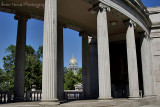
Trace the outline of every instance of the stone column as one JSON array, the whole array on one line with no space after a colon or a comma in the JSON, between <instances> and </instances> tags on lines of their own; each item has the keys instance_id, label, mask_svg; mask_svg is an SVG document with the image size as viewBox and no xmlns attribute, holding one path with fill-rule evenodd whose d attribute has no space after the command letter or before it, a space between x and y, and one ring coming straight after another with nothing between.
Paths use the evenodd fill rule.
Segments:
<instances>
[{"instance_id":1,"label":"stone column","mask_svg":"<svg viewBox=\"0 0 160 107\"><path fill-rule=\"evenodd\" d=\"M150 40L149 35L146 34L142 36L141 39L141 50L142 66L143 80L144 96L145 97L149 97L153 96L153 90L154 88L152 84L153 84L153 83L152 66L151 68L152 63L150 62L152 62L150 51Z\"/></svg>"},{"instance_id":2,"label":"stone column","mask_svg":"<svg viewBox=\"0 0 160 107\"><path fill-rule=\"evenodd\" d=\"M99 92L98 94L99 90L98 75L98 59L97 44L97 39L90 37L89 40L89 62L90 60L89 64L90 76L90 85L91 97L94 98L98 98L99 94Z\"/></svg>"},{"instance_id":3,"label":"stone column","mask_svg":"<svg viewBox=\"0 0 160 107\"><path fill-rule=\"evenodd\" d=\"M135 23L134 22L130 20L131 21L128 21L125 23L127 28L126 38L127 48L128 65L128 71L129 81L129 85L130 99L139 98L139 83L138 76L137 61L136 49L135 38L134 27Z\"/></svg>"},{"instance_id":4,"label":"stone column","mask_svg":"<svg viewBox=\"0 0 160 107\"><path fill-rule=\"evenodd\" d=\"M43 64L42 87L42 102L39 104L44 105L51 105L60 104L56 101L58 101L57 96L57 0L45 0L45 7L44 24L44 29L43 46Z\"/></svg>"},{"instance_id":5,"label":"stone column","mask_svg":"<svg viewBox=\"0 0 160 107\"><path fill-rule=\"evenodd\" d=\"M149 42L149 50L150 54L149 52L150 56L150 65L151 73L152 77L151 75L152 79L151 77L152 81L152 96L156 97L157 96L156 91L156 90L155 86L156 88L155 83L155 75L154 77L155 73L154 75L153 64L153 56L151 47L152 39L150 36L149 40L148 44Z\"/></svg>"},{"instance_id":6,"label":"stone column","mask_svg":"<svg viewBox=\"0 0 160 107\"><path fill-rule=\"evenodd\" d=\"M58 38L57 36L58 42L57 46L58 44L58 50L57 59L58 57L57 64L58 64L57 67L57 81L58 87L57 85L58 89L57 91L58 97L58 99L61 100L64 98L64 81L63 83L64 79L64 68L63 53L63 26L59 24L58 25L58 33L57 31L58 35Z\"/></svg>"},{"instance_id":7,"label":"stone column","mask_svg":"<svg viewBox=\"0 0 160 107\"><path fill-rule=\"evenodd\" d=\"M89 53L88 40L88 36L84 35L82 37L82 78L83 90L83 94L85 99L90 98L90 78L89 63Z\"/></svg>"},{"instance_id":8,"label":"stone column","mask_svg":"<svg viewBox=\"0 0 160 107\"><path fill-rule=\"evenodd\" d=\"M106 7L100 4L101 8L98 12L97 19L97 32L98 48L98 64L99 80L99 99L102 100L106 100L111 99L111 87L110 70L110 64L109 47L108 33L107 16L107 10L109 10L108 6L106 10Z\"/></svg>"},{"instance_id":9,"label":"stone column","mask_svg":"<svg viewBox=\"0 0 160 107\"><path fill-rule=\"evenodd\" d=\"M16 14L15 19L18 20L18 27L17 36L16 51L15 66L15 70L14 85L14 100L17 101L24 101L24 90L25 74L25 55L26 39L26 30L28 17L24 15L17 15Z\"/></svg>"}]
</instances>

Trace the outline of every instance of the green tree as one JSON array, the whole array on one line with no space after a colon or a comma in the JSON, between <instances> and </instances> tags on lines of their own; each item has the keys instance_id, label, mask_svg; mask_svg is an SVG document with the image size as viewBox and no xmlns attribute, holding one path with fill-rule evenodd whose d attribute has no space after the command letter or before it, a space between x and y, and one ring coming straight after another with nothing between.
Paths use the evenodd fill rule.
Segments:
<instances>
[{"instance_id":1,"label":"green tree","mask_svg":"<svg viewBox=\"0 0 160 107\"><path fill-rule=\"evenodd\" d=\"M79 68L79 71L78 71L76 76L77 78L78 83L82 83L82 68Z\"/></svg>"},{"instance_id":2,"label":"green tree","mask_svg":"<svg viewBox=\"0 0 160 107\"><path fill-rule=\"evenodd\" d=\"M42 84L42 63L40 62L38 57L34 54L33 55L31 54L26 56L27 57L26 59L25 74L25 86L27 90L30 90L32 85L36 85L36 89L39 89L40 91Z\"/></svg>"},{"instance_id":3,"label":"green tree","mask_svg":"<svg viewBox=\"0 0 160 107\"><path fill-rule=\"evenodd\" d=\"M82 83L82 69L81 67L77 73L77 74L76 76L70 68L69 72L68 70L65 66L64 68L64 89L67 90L74 90L74 85L76 85L78 83Z\"/></svg>"},{"instance_id":4,"label":"green tree","mask_svg":"<svg viewBox=\"0 0 160 107\"><path fill-rule=\"evenodd\" d=\"M37 56L42 59L43 57L43 46L39 46L37 53Z\"/></svg>"},{"instance_id":5,"label":"green tree","mask_svg":"<svg viewBox=\"0 0 160 107\"><path fill-rule=\"evenodd\" d=\"M9 54L3 58L4 64L3 63L4 70L6 73L7 80L5 81L8 83L10 83L9 88L10 91L13 91L14 85L14 76L15 62L16 48L14 45L10 45L6 50L5 52Z\"/></svg>"},{"instance_id":6,"label":"green tree","mask_svg":"<svg viewBox=\"0 0 160 107\"><path fill-rule=\"evenodd\" d=\"M37 85L37 89L41 89L42 73L42 63L39 59L40 57L37 53L39 52L35 52L35 50L29 45L30 46L26 46L25 55L26 55L26 59L25 74L25 88L26 86L27 90L30 90L32 84ZM16 47L17 46L11 45L6 49L7 54L8 52L9 54L3 58L4 63L3 67L4 65L4 69L6 72L7 78L7 82L10 83L9 88L10 91L13 91L14 83L14 75L15 63Z\"/></svg>"},{"instance_id":7,"label":"green tree","mask_svg":"<svg viewBox=\"0 0 160 107\"><path fill-rule=\"evenodd\" d=\"M72 70L70 69L68 73L65 75L64 80L64 89L67 90L74 90L74 85L78 83L77 79Z\"/></svg>"},{"instance_id":8,"label":"green tree","mask_svg":"<svg viewBox=\"0 0 160 107\"><path fill-rule=\"evenodd\" d=\"M9 83L6 82L7 80L6 74L0 67L0 90L3 91L7 91L8 89L7 90L8 86Z\"/></svg>"},{"instance_id":9,"label":"green tree","mask_svg":"<svg viewBox=\"0 0 160 107\"><path fill-rule=\"evenodd\" d=\"M64 67L64 75L68 73L69 72L67 68L68 67Z\"/></svg>"}]
</instances>

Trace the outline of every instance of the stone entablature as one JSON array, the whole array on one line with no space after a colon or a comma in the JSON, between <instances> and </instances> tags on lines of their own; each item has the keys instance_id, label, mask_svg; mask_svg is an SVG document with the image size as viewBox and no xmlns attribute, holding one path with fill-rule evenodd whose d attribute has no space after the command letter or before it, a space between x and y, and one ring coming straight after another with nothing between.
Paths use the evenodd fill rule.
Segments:
<instances>
[{"instance_id":1,"label":"stone entablature","mask_svg":"<svg viewBox=\"0 0 160 107\"><path fill-rule=\"evenodd\" d=\"M152 34L154 31L154 36L153 34L150 36L155 37L159 37L159 34L156 33L160 33L160 7L151 7L153 8L148 8L150 14L150 18L152 22L152 27L151 28L152 32L151 30Z\"/></svg>"},{"instance_id":2,"label":"stone entablature","mask_svg":"<svg viewBox=\"0 0 160 107\"><path fill-rule=\"evenodd\" d=\"M77 1L81 1L89 3L88 5L94 6L97 2L101 2L108 6L110 6L112 9L112 11L115 10L119 11L119 17L124 17L126 18L122 20L124 20L129 18L131 19L138 24L139 28L138 26L136 29L140 29L138 28L145 30L145 32L149 33L149 31L148 31L151 24L150 20L148 18L148 13L145 7L142 3L141 0L79 0ZM0 5L0 11L3 11L8 13L12 13L14 14L18 12L16 11L21 12L30 15L31 17L36 19L43 20L44 18L44 0L39 0L38 2L34 2L28 1L27 3L30 4L37 4L37 5L27 6L22 6L17 8L16 6L6 6L2 5L2 3ZM65 21L63 21L63 24L70 28L75 30L80 31L90 29L90 31L89 30L88 31L91 35L92 33L96 34L96 32L91 32L92 31L94 31L93 28L87 28L87 27L84 29L85 26L81 26L79 23L80 26L76 26L73 24L65 23L71 21L68 19ZM11 1L7 1L7 2L4 0L0 0L4 3L3 4L8 3L6 4L22 3L26 3L26 2L26 0L21 0L21 2L17 0ZM66 16L62 17L62 16L58 14L60 21L62 21L62 19L66 18ZM62 2L63 1L58 1L58 3ZM37 6L38 4L39 5L38 9ZM31 9L35 11L30 11ZM26 11L23 11L24 10Z\"/></svg>"},{"instance_id":3,"label":"stone entablature","mask_svg":"<svg viewBox=\"0 0 160 107\"><path fill-rule=\"evenodd\" d=\"M136 4L135 0L134 1L132 0L111 0L113 1L109 0L99 0L103 3L113 8L114 9L115 9L120 12L126 16L131 19L146 32L147 32L148 35L149 33L149 29L151 25L151 22L149 18L148 13L146 9L145 7L143 11L141 7L139 11L139 8L137 7L135 7L135 2Z\"/></svg>"}]
</instances>

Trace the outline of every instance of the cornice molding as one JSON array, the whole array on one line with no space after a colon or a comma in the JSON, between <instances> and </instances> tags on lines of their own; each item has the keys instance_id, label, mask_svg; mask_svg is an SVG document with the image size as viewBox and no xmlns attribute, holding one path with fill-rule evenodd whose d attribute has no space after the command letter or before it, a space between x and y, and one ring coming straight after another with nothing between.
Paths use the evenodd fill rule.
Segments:
<instances>
[{"instance_id":1,"label":"cornice molding","mask_svg":"<svg viewBox=\"0 0 160 107\"><path fill-rule=\"evenodd\" d=\"M130 19L132 20L138 25L146 32L147 32L148 35L150 31L149 32L150 25L147 25L147 21L146 23L142 17L141 18L139 14L132 9L126 4L120 0L100 0L100 2L102 2L104 4L108 5L108 6L113 8L117 10L125 15Z\"/></svg>"},{"instance_id":2,"label":"cornice molding","mask_svg":"<svg viewBox=\"0 0 160 107\"><path fill-rule=\"evenodd\" d=\"M107 5L103 3L99 2L94 5L93 6L90 10L90 11L94 11L91 13L98 13L99 10L102 11L104 10L110 12L111 10L111 8Z\"/></svg>"}]
</instances>

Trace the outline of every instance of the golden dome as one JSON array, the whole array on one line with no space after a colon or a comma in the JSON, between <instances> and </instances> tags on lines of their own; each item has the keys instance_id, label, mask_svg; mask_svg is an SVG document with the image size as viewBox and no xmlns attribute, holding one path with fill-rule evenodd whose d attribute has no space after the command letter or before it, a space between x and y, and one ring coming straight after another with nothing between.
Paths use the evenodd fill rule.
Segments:
<instances>
[{"instance_id":1,"label":"golden dome","mask_svg":"<svg viewBox=\"0 0 160 107\"><path fill-rule=\"evenodd\" d=\"M70 58L70 63L74 64L77 63L77 62L73 55L72 56L71 60Z\"/></svg>"}]
</instances>

